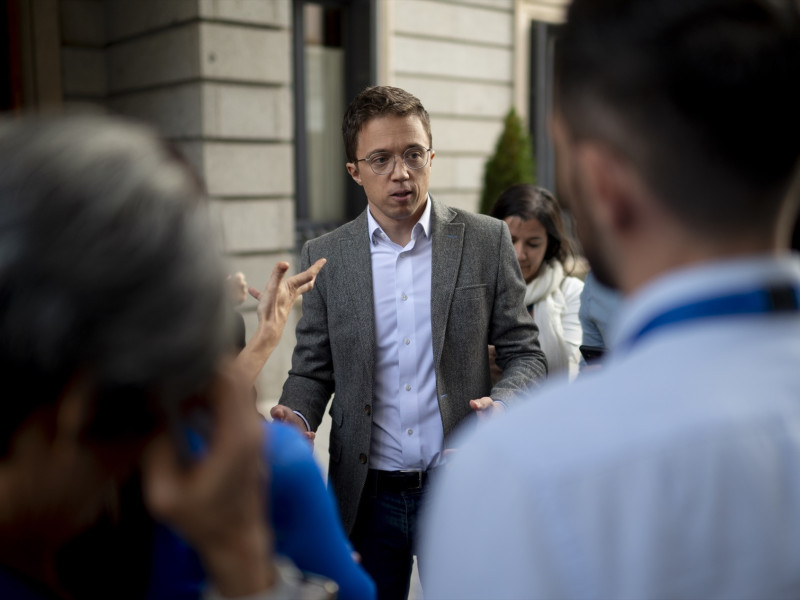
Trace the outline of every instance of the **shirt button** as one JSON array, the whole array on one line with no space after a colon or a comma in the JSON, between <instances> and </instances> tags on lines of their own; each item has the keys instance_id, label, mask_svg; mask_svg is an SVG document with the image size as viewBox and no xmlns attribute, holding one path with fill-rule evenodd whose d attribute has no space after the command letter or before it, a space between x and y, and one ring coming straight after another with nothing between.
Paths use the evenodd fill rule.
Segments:
<instances>
[{"instance_id":1,"label":"shirt button","mask_svg":"<svg viewBox=\"0 0 800 600\"><path fill-rule=\"evenodd\" d=\"M409 338L405 338L404 340L404 344L407 345L409 345L411 342Z\"/></svg>"},{"instance_id":2,"label":"shirt button","mask_svg":"<svg viewBox=\"0 0 800 600\"><path fill-rule=\"evenodd\" d=\"M359 456L359 462L362 464L366 464L367 460L367 456L363 453L362 452Z\"/></svg>"},{"instance_id":3,"label":"shirt button","mask_svg":"<svg viewBox=\"0 0 800 600\"><path fill-rule=\"evenodd\" d=\"M405 388L406 391L410 391L411 389L411 385L406 383Z\"/></svg>"},{"instance_id":4,"label":"shirt button","mask_svg":"<svg viewBox=\"0 0 800 600\"><path fill-rule=\"evenodd\" d=\"M404 292L401 296L401 300L404 301L406 301L408 298L406 294Z\"/></svg>"},{"instance_id":5,"label":"shirt button","mask_svg":"<svg viewBox=\"0 0 800 600\"><path fill-rule=\"evenodd\" d=\"M410 437L413 433L413 430L412 429L408 429L407 432L407 433Z\"/></svg>"},{"instance_id":6,"label":"shirt button","mask_svg":"<svg viewBox=\"0 0 800 600\"><path fill-rule=\"evenodd\" d=\"M364 410L366 415L369 416L371 415L371 407L368 403L366 406L365 404Z\"/></svg>"}]
</instances>

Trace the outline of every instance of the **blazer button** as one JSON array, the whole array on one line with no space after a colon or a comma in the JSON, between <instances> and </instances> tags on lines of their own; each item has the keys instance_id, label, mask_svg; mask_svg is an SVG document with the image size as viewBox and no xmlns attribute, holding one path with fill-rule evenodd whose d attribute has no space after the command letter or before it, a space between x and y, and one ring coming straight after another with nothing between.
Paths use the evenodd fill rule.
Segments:
<instances>
[{"instance_id":1,"label":"blazer button","mask_svg":"<svg viewBox=\"0 0 800 600\"><path fill-rule=\"evenodd\" d=\"M366 464L367 460L367 456L363 453L362 452L359 456L359 460L361 464Z\"/></svg>"},{"instance_id":2,"label":"blazer button","mask_svg":"<svg viewBox=\"0 0 800 600\"><path fill-rule=\"evenodd\" d=\"M364 410L366 415L369 416L371 415L371 407L368 403L366 406L365 404Z\"/></svg>"}]
</instances>

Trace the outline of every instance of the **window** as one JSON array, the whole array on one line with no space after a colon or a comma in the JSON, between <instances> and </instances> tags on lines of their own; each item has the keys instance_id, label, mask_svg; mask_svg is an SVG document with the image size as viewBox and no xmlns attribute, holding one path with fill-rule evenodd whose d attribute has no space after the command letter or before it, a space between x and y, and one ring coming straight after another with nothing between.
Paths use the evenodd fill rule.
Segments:
<instances>
[{"instance_id":1,"label":"window","mask_svg":"<svg viewBox=\"0 0 800 600\"><path fill-rule=\"evenodd\" d=\"M346 161L341 133L341 121L347 104L360 90L374 82L375 58L372 41L374 37L374 8L371 0L294 0L295 159L296 183L296 216L298 249L306 241L334 228L356 216L365 206L363 193L346 172Z\"/></svg>"},{"instance_id":2,"label":"window","mask_svg":"<svg viewBox=\"0 0 800 600\"><path fill-rule=\"evenodd\" d=\"M531 137L533 141L537 168L537 184L550 190L556 192L555 169L555 155L553 145L548 130L548 124L553 102L553 64L555 45L555 38L559 29L558 25L537 21L531 21L529 108Z\"/></svg>"}]
</instances>

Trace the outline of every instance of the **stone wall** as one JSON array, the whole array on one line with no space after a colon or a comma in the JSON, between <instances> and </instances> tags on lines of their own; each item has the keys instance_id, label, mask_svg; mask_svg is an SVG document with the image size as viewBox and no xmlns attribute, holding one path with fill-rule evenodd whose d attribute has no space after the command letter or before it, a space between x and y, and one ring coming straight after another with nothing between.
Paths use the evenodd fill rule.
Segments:
<instances>
[{"instance_id":1,"label":"stone wall","mask_svg":"<svg viewBox=\"0 0 800 600\"><path fill-rule=\"evenodd\" d=\"M386 3L382 21L383 33L390 41L381 58L384 82L407 89L419 97L431 115L434 147L436 151L430 189L436 197L455 207L477 210L485 160L492 151L502 127L502 119L513 103L514 26L514 0L404 0Z\"/></svg>"}]
</instances>

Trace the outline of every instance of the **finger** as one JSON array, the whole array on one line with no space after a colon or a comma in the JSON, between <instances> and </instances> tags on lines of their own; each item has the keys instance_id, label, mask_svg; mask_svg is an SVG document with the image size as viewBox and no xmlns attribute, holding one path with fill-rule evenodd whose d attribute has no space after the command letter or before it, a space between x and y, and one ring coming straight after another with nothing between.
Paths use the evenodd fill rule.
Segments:
<instances>
[{"instance_id":1,"label":"finger","mask_svg":"<svg viewBox=\"0 0 800 600\"><path fill-rule=\"evenodd\" d=\"M297 295L302 294L312 289L317 275L322 268L326 263L328 259L322 258L318 260L310 267L304 271L295 275L287 280L287 284L292 288Z\"/></svg>"},{"instance_id":2,"label":"finger","mask_svg":"<svg viewBox=\"0 0 800 600\"><path fill-rule=\"evenodd\" d=\"M265 289L266 293L274 295L284 276L289 268L288 262L280 261L274 267Z\"/></svg>"},{"instance_id":3,"label":"finger","mask_svg":"<svg viewBox=\"0 0 800 600\"><path fill-rule=\"evenodd\" d=\"M280 405L275 405L270 411L270 415L273 419L284 422L286 421L286 411L285 407Z\"/></svg>"},{"instance_id":4,"label":"finger","mask_svg":"<svg viewBox=\"0 0 800 600\"><path fill-rule=\"evenodd\" d=\"M261 300L262 293L254 287L250 287L249 286L248 291L251 296L257 300Z\"/></svg>"},{"instance_id":5,"label":"finger","mask_svg":"<svg viewBox=\"0 0 800 600\"><path fill-rule=\"evenodd\" d=\"M488 408L489 404L486 402L486 398L481 398L479 399L475 399L470 401L470 405L473 410L478 411L482 411Z\"/></svg>"}]
</instances>

